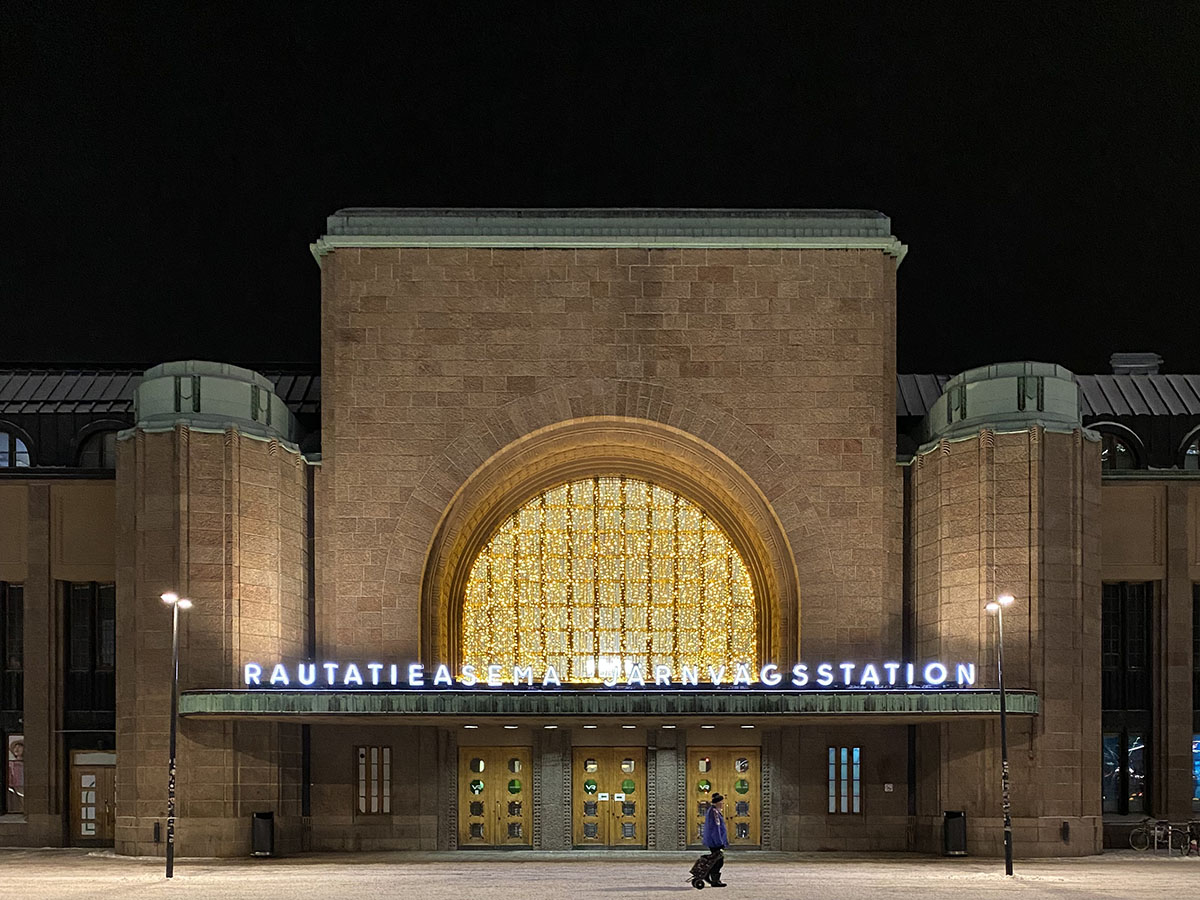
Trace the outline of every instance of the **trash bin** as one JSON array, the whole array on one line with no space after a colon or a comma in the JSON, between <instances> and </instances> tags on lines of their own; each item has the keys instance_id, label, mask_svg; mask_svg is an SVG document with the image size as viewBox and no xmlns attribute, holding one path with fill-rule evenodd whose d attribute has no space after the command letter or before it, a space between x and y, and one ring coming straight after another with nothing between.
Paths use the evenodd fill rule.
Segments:
<instances>
[{"instance_id":1,"label":"trash bin","mask_svg":"<svg viewBox=\"0 0 1200 900\"><path fill-rule=\"evenodd\" d=\"M948 810L944 812L943 831L943 856L966 856L966 815L964 810L952 811Z\"/></svg>"},{"instance_id":2,"label":"trash bin","mask_svg":"<svg viewBox=\"0 0 1200 900\"><path fill-rule=\"evenodd\" d=\"M252 856L259 857L273 856L274 844L274 835L273 812L253 812L252 817Z\"/></svg>"}]
</instances>

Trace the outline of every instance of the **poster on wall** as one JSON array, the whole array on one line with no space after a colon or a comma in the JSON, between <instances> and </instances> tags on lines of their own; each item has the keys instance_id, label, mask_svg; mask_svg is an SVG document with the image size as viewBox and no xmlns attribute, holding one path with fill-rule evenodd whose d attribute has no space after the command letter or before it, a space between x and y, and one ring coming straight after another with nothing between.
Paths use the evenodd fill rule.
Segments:
<instances>
[{"instance_id":1,"label":"poster on wall","mask_svg":"<svg viewBox=\"0 0 1200 900\"><path fill-rule=\"evenodd\" d=\"M23 735L8 735L6 751L5 792L5 811L9 813L25 813L24 761L25 745Z\"/></svg>"}]
</instances>

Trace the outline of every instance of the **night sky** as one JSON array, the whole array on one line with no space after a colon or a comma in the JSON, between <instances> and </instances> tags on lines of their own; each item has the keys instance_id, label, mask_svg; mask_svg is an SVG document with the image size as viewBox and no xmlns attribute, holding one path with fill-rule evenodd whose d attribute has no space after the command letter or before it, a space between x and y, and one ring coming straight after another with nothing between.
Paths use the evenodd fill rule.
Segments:
<instances>
[{"instance_id":1,"label":"night sky","mask_svg":"<svg viewBox=\"0 0 1200 900\"><path fill-rule=\"evenodd\" d=\"M1197 217L1200 182L1200 3L727 3L722 5L570 2L544 5L412 3L6 3L0 4L0 202L0 367L35 361L67 366L198 357L251 365L318 362L319 272L307 248L335 209L347 206L851 207L883 210L910 251L899 271L899 370L947 373L1003 359L1047 359L1081 372L1105 372L1113 350L1157 350L1168 372L1200 372Z\"/></svg>"}]
</instances>

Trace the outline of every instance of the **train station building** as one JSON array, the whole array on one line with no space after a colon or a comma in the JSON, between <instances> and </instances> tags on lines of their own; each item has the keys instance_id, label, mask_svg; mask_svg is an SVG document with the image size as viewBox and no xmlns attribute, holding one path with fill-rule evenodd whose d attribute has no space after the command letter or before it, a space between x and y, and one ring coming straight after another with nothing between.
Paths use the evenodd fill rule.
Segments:
<instances>
[{"instance_id":1,"label":"train station building","mask_svg":"<svg viewBox=\"0 0 1200 900\"><path fill-rule=\"evenodd\" d=\"M180 620L177 853L187 857L249 854L255 814L270 814L276 850L692 848L712 794L725 794L731 845L768 850L940 851L946 811L965 813L968 853L1001 853L998 621L984 606L1006 594L1003 650L1016 855L1092 855L1146 814L1181 822L1200 813L1200 375L1172 374L1154 354L1114 354L1112 373L1077 375L1052 362L1004 361L951 376L896 373L897 270L907 250L881 213L850 210L339 210L312 246L322 290L320 368L254 371L216 361L170 361L141 370L0 370L0 730L6 754L0 845L113 845L119 854L161 855L165 838L172 629L167 591L193 601Z\"/></svg>"}]
</instances>

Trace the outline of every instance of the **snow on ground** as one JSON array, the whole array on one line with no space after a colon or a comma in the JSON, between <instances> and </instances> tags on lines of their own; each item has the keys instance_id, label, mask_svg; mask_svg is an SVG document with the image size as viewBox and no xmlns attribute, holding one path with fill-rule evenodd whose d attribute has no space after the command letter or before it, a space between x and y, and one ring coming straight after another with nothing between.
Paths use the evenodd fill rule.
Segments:
<instances>
[{"instance_id":1,"label":"snow on ground","mask_svg":"<svg viewBox=\"0 0 1200 900\"><path fill-rule=\"evenodd\" d=\"M565 854L507 852L318 854L282 859L252 860L177 859L174 880L165 880L162 859L133 859L81 850L0 850L0 897L24 900L123 900L127 898L188 898L192 900L366 900L413 897L422 900L527 900L655 898L697 894L685 880L693 855L685 853L582 852ZM1155 856L1128 851L1081 859L1015 861L1015 877L1004 877L1002 859L951 859L905 855L791 854L739 853L728 853L725 875L728 889L706 889L705 898L728 900L751 898L819 898L823 900L893 900L999 898L1187 898L1200 897L1200 858Z\"/></svg>"}]
</instances>

